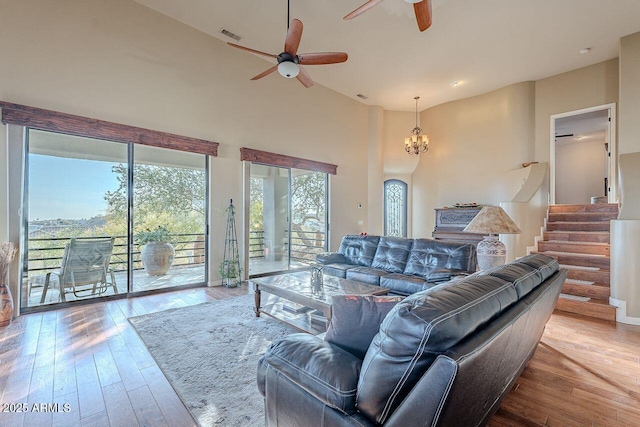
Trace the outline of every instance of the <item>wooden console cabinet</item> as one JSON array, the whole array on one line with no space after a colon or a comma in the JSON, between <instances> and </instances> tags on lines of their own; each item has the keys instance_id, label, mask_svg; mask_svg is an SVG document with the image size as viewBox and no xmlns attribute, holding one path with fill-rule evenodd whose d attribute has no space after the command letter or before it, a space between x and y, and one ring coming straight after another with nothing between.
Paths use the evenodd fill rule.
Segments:
<instances>
[{"instance_id":1,"label":"wooden console cabinet","mask_svg":"<svg viewBox=\"0 0 640 427\"><path fill-rule=\"evenodd\" d=\"M453 241L457 241L476 244L483 239L484 235L482 234L462 232L463 230L482 208L480 207L475 208L435 208L435 227L432 236L435 240Z\"/></svg>"}]
</instances>

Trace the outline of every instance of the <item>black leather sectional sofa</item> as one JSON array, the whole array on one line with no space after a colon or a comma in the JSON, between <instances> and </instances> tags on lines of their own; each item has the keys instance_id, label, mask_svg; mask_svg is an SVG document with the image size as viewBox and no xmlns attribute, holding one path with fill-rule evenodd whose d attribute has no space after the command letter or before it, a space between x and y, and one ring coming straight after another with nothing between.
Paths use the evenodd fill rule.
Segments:
<instances>
[{"instance_id":1,"label":"black leather sectional sofa","mask_svg":"<svg viewBox=\"0 0 640 427\"><path fill-rule=\"evenodd\" d=\"M428 239L413 239L392 237L348 235L343 237L338 252L330 252L317 255L317 262L324 265L323 272L325 274L389 288L393 294L407 295L427 289L438 283L450 280L453 276L470 274L476 271L476 250L472 244L447 242Z\"/></svg>"},{"instance_id":2,"label":"black leather sectional sofa","mask_svg":"<svg viewBox=\"0 0 640 427\"><path fill-rule=\"evenodd\" d=\"M333 343L309 334L293 334L273 343L258 364L258 387L265 399L266 425L273 426L476 426L486 424L516 381L535 351L567 275L567 270L559 270L557 261L543 255L531 255L504 266L434 286L405 298L394 306L384 319L362 358Z\"/></svg>"}]
</instances>

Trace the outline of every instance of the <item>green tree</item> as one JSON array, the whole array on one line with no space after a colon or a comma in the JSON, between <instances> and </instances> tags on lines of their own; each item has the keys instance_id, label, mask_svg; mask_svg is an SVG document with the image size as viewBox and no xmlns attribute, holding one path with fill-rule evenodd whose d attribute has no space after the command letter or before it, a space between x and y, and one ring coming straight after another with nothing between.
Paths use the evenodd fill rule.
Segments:
<instances>
[{"instance_id":1,"label":"green tree","mask_svg":"<svg viewBox=\"0 0 640 427\"><path fill-rule=\"evenodd\" d=\"M133 193L134 203L134 222L136 231L156 228L161 225L169 228L173 234L184 233L204 233L206 206L206 191L205 174L203 170L164 166L148 165L135 165ZM121 229L126 222L128 177L127 172L127 165L120 164L113 167L113 172L117 175L118 187L115 191L108 191L104 197L107 203L107 222L109 228Z\"/></svg>"}]
</instances>

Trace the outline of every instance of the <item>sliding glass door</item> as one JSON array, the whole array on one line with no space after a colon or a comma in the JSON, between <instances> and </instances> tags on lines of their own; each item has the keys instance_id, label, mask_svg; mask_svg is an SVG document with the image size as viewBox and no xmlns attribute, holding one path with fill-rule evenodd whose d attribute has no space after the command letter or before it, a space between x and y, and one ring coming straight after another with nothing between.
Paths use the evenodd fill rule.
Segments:
<instances>
[{"instance_id":1,"label":"sliding glass door","mask_svg":"<svg viewBox=\"0 0 640 427\"><path fill-rule=\"evenodd\" d=\"M126 187L126 175L122 176L119 168L127 163L127 144L85 138L33 130L28 133L27 173L25 183L27 221L25 233L26 261L22 303L27 307L128 292L128 252L127 211L115 209L108 196L118 191L123 179Z\"/></svg>"},{"instance_id":2,"label":"sliding glass door","mask_svg":"<svg viewBox=\"0 0 640 427\"><path fill-rule=\"evenodd\" d=\"M136 146L134 152L133 183L133 235L134 241L133 264L133 292L205 282L205 243L207 210L206 199L206 157L202 155L146 146Z\"/></svg>"},{"instance_id":3,"label":"sliding glass door","mask_svg":"<svg viewBox=\"0 0 640 427\"><path fill-rule=\"evenodd\" d=\"M315 260L315 254L326 250L327 220L327 173L250 163L249 200L249 276L257 276L278 273L306 267Z\"/></svg>"},{"instance_id":4,"label":"sliding glass door","mask_svg":"<svg viewBox=\"0 0 640 427\"><path fill-rule=\"evenodd\" d=\"M203 155L160 148L79 137L29 129L28 133L25 182L25 258L23 274L22 303L23 308L189 285L206 283L207 187L207 156Z\"/></svg>"}]
</instances>

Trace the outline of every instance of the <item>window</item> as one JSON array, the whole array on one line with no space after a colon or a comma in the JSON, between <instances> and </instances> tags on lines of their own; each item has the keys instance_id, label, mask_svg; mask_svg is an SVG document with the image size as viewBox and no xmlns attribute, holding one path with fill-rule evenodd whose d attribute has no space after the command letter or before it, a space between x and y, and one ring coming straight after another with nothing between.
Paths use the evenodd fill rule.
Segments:
<instances>
[{"instance_id":1,"label":"window","mask_svg":"<svg viewBox=\"0 0 640 427\"><path fill-rule=\"evenodd\" d=\"M407 184L399 180L392 179L384 182L384 232L385 236L407 237Z\"/></svg>"}]
</instances>

